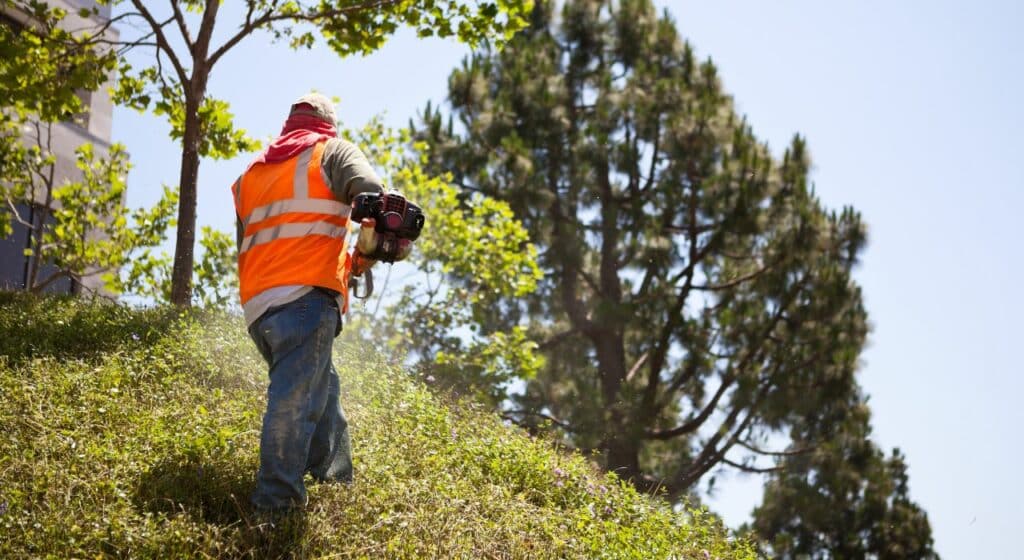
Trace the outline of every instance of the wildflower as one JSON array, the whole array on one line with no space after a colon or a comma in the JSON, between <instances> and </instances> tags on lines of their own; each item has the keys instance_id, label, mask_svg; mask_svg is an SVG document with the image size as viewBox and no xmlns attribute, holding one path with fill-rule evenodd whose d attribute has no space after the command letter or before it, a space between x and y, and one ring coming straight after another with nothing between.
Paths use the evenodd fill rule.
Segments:
<instances>
[{"instance_id":1,"label":"wildflower","mask_svg":"<svg viewBox=\"0 0 1024 560\"><path fill-rule=\"evenodd\" d=\"M435 381L435 377L432 375L428 375L425 379L427 383L434 383Z\"/></svg>"},{"instance_id":2,"label":"wildflower","mask_svg":"<svg viewBox=\"0 0 1024 560\"><path fill-rule=\"evenodd\" d=\"M561 469L556 467L553 471L556 477L563 478L566 476L566 472Z\"/></svg>"},{"instance_id":3,"label":"wildflower","mask_svg":"<svg viewBox=\"0 0 1024 560\"><path fill-rule=\"evenodd\" d=\"M5 515L8 510L8 504L5 500L4 502L0 503L0 516Z\"/></svg>"},{"instance_id":4,"label":"wildflower","mask_svg":"<svg viewBox=\"0 0 1024 560\"><path fill-rule=\"evenodd\" d=\"M133 332L131 335L132 340L135 341L139 341L140 339L139 335L137 333Z\"/></svg>"}]
</instances>

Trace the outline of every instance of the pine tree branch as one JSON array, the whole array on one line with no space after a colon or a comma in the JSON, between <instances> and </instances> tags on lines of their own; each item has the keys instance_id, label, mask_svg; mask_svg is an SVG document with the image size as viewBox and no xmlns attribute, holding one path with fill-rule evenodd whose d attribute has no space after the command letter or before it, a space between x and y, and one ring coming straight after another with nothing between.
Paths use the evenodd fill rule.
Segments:
<instances>
[{"instance_id":1,"label":"pine tree branch","mask_svg":"<svg viewBox=\"0 0 1024 560\"><path fill-rule=\"evenodd\" d=\"M696 415L680 426L666 430L647 430L644 434L644 439L661 440L666 440L671 439L694 432L702 426L716 409L719 402L729 388L733 385L734 379L724 379L710 402Z\"/></svg>"},{"instance_id":2,"label":"pine tree branch","mask_svg":"<svg viewBox=\"0 0 1024 560\"><path fill-rule=\"evenodd\" d=\"M753 401L746 407L736 406L716 433L710 438L697 458L688 469L681 470L673 479L671 486L675 492L679 492L689 488L716 464L722 461L727 453L738 440L743 432L748 428L755 417L761 400L767 392L768 384L764 384ZM720 449L717 446L724 436L732 427L742 410L748 410L747 414Z\"/></svg>"},{"instance_id":3,"label":"pine tree branch","mask_svg":"<svg viewBox=\"0 0 1024 560\"><path fill-rule=\"evenodd\" d=\"M774 267L775 263L765 266L745 275L717 284L713 284L693 285L692 288L701 291L720 291L733 288L741 284L757 278Z\"/></svg>"},{"instance_id":4,"label":"pine tree branch","mask_svg":"<svg viewBox=\"0 0 1024 560\"><path fill-rule=\"evenodd\" d=\"M663 226L663 230L675 233L696 234L701 234L711 232L715 230L721 226L721 223L703 224L694 224L692 223L688 225L680 225L670 224Z\"/></svg>"},{"instance_id":5,"label":"pine tree branch","mask_svg":"<svg viewBox=\"0 0 1024 560\"><path fill-rule=\"evenodd\" d=\"M762 474L780 472L786 469L784 466L764 467L755 467L734 462L724 457L721 460L722 463L747 473Z\"/></svg>"},{"instance_id":6,"label":"pine tree branch","mask_svg":"<svg viewBox=\"0 0 1024 560\"><path fill-rule=\"evenodd\" d=\"M773 451L763 450L751 444L745 440L740 440L736 444L752 452L760 455L778 457L789 457L802 455L813 452L817 449L817 446L812 446L793 450L777 451Z\"/></svg>"}]
</instances>

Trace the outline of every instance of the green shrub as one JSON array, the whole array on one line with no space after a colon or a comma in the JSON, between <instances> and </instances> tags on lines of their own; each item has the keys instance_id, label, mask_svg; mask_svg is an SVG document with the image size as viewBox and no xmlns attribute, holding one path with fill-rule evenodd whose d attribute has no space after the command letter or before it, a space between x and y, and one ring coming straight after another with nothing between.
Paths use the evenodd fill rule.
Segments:
<instances>
[{"instance_id":1,"label":"green shrub","mask_svg":"<svg viewBox=\"0 0 1024 560\"><path fill-rule=\"evenodd\" d=\"M343 380L343 403L352 424L357 481L351 485L311 485L309 509L270 528L252 515L247 499L253 483L265 389L265 369L238 318L161 309L142 311L65 299L4 298L0 313L3 352L0 369L0 557L272 558L277 557L428 558L754 558L749 544L731 539L714 516L700 511L677 512L594 469L586 459L504 425L495 415L467 401L444 405L426 386L386 359L341 341L336 346L336 363Z\"/></svg>"}]
</instances>

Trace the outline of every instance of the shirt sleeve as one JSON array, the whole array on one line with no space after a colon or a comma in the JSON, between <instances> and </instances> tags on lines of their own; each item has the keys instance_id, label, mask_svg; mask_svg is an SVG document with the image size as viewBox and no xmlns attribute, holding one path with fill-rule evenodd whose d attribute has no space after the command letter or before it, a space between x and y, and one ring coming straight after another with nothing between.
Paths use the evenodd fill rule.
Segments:
<instances>
[{"instance_id":1,"label":"shirt sleeve","mask_svg":"<svg viewBox=\"0 0 1024 560\"><path fill-rule=\"evenodd\" d=\"M346 204L350 204L353 197L359 194L370 192L381 193L384 189L384 183L373 169L364 153L354 144L345 140L336 138L327 141L321 161L321 168L325 181L331 189L337 199Z\"/></svg>"}]
</instances>

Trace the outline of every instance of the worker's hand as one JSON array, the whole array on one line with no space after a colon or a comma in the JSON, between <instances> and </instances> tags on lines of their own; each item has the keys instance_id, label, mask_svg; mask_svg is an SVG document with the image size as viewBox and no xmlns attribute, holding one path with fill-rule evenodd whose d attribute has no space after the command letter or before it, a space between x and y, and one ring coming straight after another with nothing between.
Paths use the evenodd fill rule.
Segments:
<instances>
[{"instance_id":1,"label":"worker's hand","mask_svg":"<svg viewBox=\"0 0 1024 560\"><path fill-rule=\"evenodd\" d=\"M351 275L354 277L360 277L365 272L374 266L378 261L365 256L357 249L353 252L351 268Z\"/></svg>"},{"instance_id":2,"label":"worker's hand","mask_svg":"<svg viewBox=\"0 0 1024 560\"><path fill-rule=\"evenodd\" d=\"M377 231L377 221L370 217L365 217L360 222L360 230L356 242L356 252L361 254L365 260L369 254L374 261L381 260L385 262L392 263L405 260L411 252L413 244L413 239L400 236L401 224L389 224L385 221L384 231ZM399 214L392 212L384 215L390 219L396 218L400 219ZM358 276L358 272L353 274Z\"/></svg>"}]
</instances>

